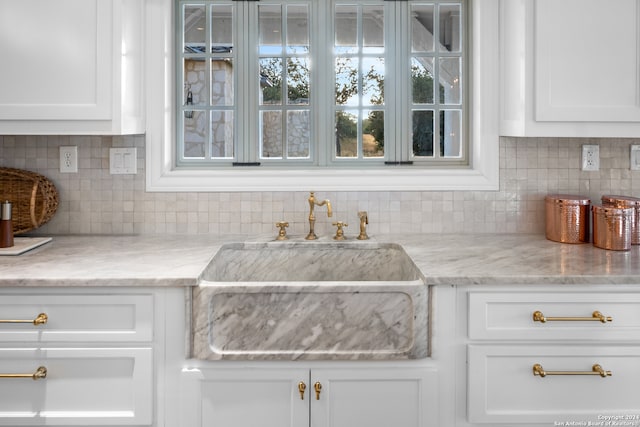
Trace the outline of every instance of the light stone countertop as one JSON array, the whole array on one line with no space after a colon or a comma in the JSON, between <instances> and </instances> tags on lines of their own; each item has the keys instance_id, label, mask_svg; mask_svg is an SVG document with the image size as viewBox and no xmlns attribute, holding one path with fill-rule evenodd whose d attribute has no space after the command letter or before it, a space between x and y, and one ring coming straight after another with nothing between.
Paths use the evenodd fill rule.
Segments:
<instances>
[{"instance_id":1,"label":"light stone countertop","mask_svg":"<svg viewBox=\"0 0 640 427\"><path fill-rule=\"evenodd\" d=\"M640 284L640 246L627 252L608 251L596 248L590 244L576 245L562 244L546 240L543 235L501 234L451 235L426 234L422 235L372 236L372 241L401 244L427 279L427 284L463 285L486 284ZM19 256L0 256L0 287L17 286L196 286L206 265L224 242L273 241L275 236L215 236L207 235L83 236L54 236L51 242ZM302 236L291 236L291 241L304 241ZM319 241L332 241L328 236ZM352 237L350 241L359 242Z\"/></svg>"}]
</instances>

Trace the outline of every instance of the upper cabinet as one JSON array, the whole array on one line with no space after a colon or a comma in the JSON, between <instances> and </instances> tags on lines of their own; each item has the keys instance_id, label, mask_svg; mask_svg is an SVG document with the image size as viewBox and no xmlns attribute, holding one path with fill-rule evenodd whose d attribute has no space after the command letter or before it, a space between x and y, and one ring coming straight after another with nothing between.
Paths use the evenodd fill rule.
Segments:
<instances>
[{"instance_id":1,"label":"upper cabinet","mask_svg":"<svg viewBox=\"0 0 640 427\"><path fill-rule=\"evenodd\" d=\"M618 0L614 2L603 0L501 0L501 38L500 53L501 91L500 134L510 136L553 137L640 137L640 0Z\"/></svg>"},{"instance_id":2,"label":"upper cabinet","mask_svg":"<svg viewBox=\"0 0 640 427\"><path fill-rule=\"evenodd\" d=\"M2 62L0 69L0 134L136 134L145 132L142 71L143 67L143 0L21 0L0 2L0 55Z\"/></svg>"}]
</instances>

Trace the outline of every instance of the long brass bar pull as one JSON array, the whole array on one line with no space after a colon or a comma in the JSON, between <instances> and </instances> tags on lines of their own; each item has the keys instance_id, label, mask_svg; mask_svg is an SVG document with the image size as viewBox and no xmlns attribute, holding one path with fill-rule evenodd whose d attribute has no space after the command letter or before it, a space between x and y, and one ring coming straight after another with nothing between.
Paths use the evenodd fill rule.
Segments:
<instances>
[{"instance_id":1,"label":"long brass bar pull","mask_svg":"<svg viewBox=\"0 0 640 427\"><path fill-rule=\"evenodd\" d=\"M606 371L598 364L594 364L592 367L592 371L545 371L540 364L533 364L533 375L536 376L545 377L551 375L588 375L599 376L605 378L608 376L612 376L612 371Z\"/></svg>"},{"instance_id":2,"label":"long brass bar pull","mask_svg":"<svg viewBox=\"0 0 640 427\"><path fill-rule=\"evenodd\" d=\"M540 311L535 311L533 314L533 321L538 321L542 323L546 323L548 321L599 321L602 323L612 322L612 316L604 316L601 312L597 311L593 312L591 317L547 317Z\"/></svg>"},{"instance_id":3,"label":"long brass bar pull","mask_svg":"<svg viewBox=\"0 0 640 427\"><path fill-rule=\"evenodd\" d=\"M45 379L47 375L47 371L46 367L40 365L34 373L30 374L0 374L0 378L30 378L34 380L43 379Z\"/></svg>"},{"instance_id":4,"label":"long brass bar pull","mask_svg":"<svg viewBox=\"0 0 640 427\"><path fill-rule=\"evenodd\" d=\"M4 320L0 319L0 323L30 323L36 326L46 324L48 320L48 316L44 313L40 313L35 319L31 320Z\"/></svg>"},{"instance_id":5,"label":"long brass bar pull","mask_svg":"<svg viewBox=\"0 0 640 427\"><path fill-rule=\"evenodd\" d=\"M304 395L306 388L306 384L302 381L298 383L298 392L299 390L301 400L304 400Z\"/></svg>"}]
</instances>

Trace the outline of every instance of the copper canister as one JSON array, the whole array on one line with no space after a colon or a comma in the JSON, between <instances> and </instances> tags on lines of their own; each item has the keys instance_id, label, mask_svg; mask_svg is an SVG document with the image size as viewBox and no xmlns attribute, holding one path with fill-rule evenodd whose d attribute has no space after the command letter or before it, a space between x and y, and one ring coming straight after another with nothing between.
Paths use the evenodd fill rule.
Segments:
<instances>
[{"instance_id":1,"label":"copper canister","mask_svg":"<svg viewBox=\"0 0 640 427\"><path fill-rule=\"evenodd\" d=\"M559 194L545 196L545 220L546 238L553 241L565 243L586 243L590 242L590 199L580 196Z\"/></svg>"},{"instance_id":2,"label":"copper canister","mask_svg":"<svg viewBox=\"0 0 640 427\"><path fill-rule=\"evenodd\" d=\"M631 244L636 245L640 244L640 198L614 195L603 195L601 199L603 206L607 206L619 208L631 208L633 209L631 221Z\"/></svg>"},{"instance_id":3,"label":"copper canister","mask_svg":"<svg viewBox=\"0 0 640 427\"><path fill-rule=\"evenodd\" d=\"M625 251L630 250L631 246L631 228L633 208L620 208L605 206L593 206L593 245L603 249Z\"/></svg>"}]
</instances>

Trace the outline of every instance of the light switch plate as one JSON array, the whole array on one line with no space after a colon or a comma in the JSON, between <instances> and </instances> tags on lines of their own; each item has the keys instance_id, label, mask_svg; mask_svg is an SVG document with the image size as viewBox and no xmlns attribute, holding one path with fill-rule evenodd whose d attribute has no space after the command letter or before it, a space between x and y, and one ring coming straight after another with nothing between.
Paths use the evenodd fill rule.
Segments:
<instances>
[{"instance_id":1,"label":"light switch plate","mask_svg":"<svg viewBox=\"0 0 640 427\"><path fill-rule=\"evenodd\" d=\"M109 164L110 168L110 174L137 174L137 148L110 148L110 160Z\"/></svg>"},{"instance_id":2,"label":"light switch plate","mask_svg":"<svg viewBox=\"0 0 640 427\"><path fill-rule=\"evenodd\" d=\"M630 154L630 169L633 170L640 170L640 145L631 145Z\"/></svg>"}]
</instances>

